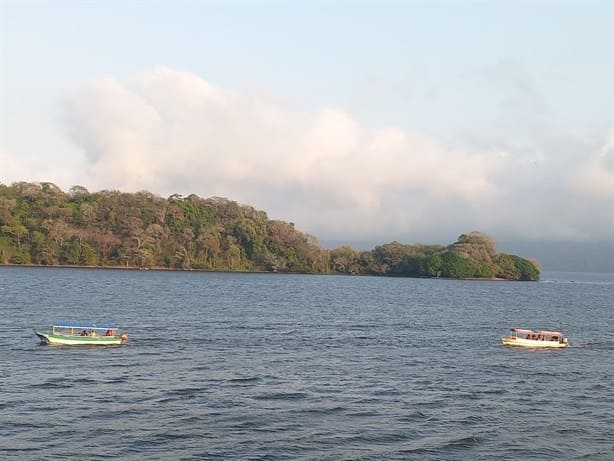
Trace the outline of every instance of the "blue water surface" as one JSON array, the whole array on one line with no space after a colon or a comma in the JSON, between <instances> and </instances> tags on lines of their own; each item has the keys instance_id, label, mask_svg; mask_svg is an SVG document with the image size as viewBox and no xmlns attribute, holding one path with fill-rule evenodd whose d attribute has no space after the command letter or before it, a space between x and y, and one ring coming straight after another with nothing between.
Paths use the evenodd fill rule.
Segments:
<instances>
[{"instance_id":1,"label":"blue water surface","mask_svg":"<svg viewBox=\"0 0 614 461\"><path fill-rule=\"evenodd\" d=\"M614 460L614 274L545 273L540 283L268 274L241 274L0 267L0 459L32 460L89 458L216 460L407 460L515 459L520 458ZM118 323L130 337L126 346L41 347L32 329L47 329L55 319ZM564 350L528 350L502 347L499 339L511 327L563 330L572 346Z\"/></svg>"}]
</instances>

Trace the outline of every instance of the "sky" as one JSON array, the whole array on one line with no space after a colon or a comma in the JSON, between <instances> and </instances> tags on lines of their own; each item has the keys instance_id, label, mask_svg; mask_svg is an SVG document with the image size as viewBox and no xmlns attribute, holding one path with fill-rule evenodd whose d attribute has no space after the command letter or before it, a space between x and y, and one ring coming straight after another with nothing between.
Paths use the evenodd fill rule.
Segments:
<instances>
[{"instance_id":1,"label":"sky","mask_svg":"<svg viewBox=\"0 0 614 461\"><path fill-rule=\"evenodd\" d=\"M149 191L165 197L173 194L226 197L267 212L270 218L287 221L324 242L357 242L452 243L460 233L478 230L503 241L549 241L614 244L614 0L520 0L154 1L0 0L0 183L51 181L66 191L76 184L91 190Z\"/></svg>"}]
</instances>

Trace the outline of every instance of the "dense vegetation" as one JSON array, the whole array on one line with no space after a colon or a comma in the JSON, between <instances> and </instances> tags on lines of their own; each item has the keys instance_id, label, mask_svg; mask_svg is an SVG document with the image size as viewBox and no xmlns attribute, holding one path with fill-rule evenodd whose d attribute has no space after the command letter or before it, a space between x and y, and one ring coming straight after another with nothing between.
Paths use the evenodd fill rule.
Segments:
<instances>
[{"instance_id":1,"label":"dense vegetation","mask_svg":"<svg viewBox=\"0 0 614 461\"><path fill-rule=\"evenodd\" d=\"M32 183L20 182L7 186L0 183L0 264L70 265L215 270L359 274L428 277L474 278L500 278L516 280L538 280L540 275L536 263L513 255L497 253L495 241L487 235L475 232L461 235L456 242L446 247L439 245L407 245L396 242L387 243L372 250L359 252L347 247L328 250L321 248L315 238L297 230L293 224L269 219L266 213L224 198L201 198L193 194L185 197L175 194L166 199L147 192L128 193L105 191L91 193L81 186L73 186L67 194L52 183Z\"/></svg>"}]
</instances>

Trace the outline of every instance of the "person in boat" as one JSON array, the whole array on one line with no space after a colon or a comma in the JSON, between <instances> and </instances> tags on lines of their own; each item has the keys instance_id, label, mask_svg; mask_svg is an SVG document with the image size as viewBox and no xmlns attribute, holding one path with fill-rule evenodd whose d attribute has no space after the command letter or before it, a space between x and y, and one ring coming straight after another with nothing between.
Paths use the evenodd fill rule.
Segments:
<instances>
[{"instance_id":1,"label":"person in boat","mask_svg":"<svg viewBox=\"0 0 614 461\"><path fill-rule=\"evenodd\" d=\"M83 329L80 335L83 336L87 336L88 334L86 330L84 329Z\"/></svg>"},{"instance_id":2,"label":"person in boat","mask_svg":"<svg viewBox=\"0 0 614 461\"><path fill-rule=\"evenodd\" d=\"M113 330L109 329L107 330L105 335L108 336L113 336Z\"/></svg>"}]
</instances>

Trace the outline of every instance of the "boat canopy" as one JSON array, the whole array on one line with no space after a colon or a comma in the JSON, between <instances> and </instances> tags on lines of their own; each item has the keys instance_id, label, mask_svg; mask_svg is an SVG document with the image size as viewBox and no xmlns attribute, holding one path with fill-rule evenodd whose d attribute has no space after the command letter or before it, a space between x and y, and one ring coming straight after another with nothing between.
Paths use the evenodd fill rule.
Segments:
<instances>
[{"instance_id":1,"label":"boat canopy","mask_svg":"<svg viewBox=\"0 0 614 461\"><path fill-rule=\"evenodd\" d=\"M536 331L526 329L518 328L511 328L510 330L517 333L531 335L553 336L559 336L563 337L564 336L562 332L544 330Z\"/></svg>"},{"instance_id":2,"label":"boat canopy","mask_svg":"<svg viewBox=\"0 0 614 461\"><path fill-rule=\"evenodd\" d=\"M550 336L563 336L563 333L554 331L549 331L541 330L543 331L539 331L538 334Z\"/></svg>"},{"instance_id":3,"label":"boat canopy","mask_svg":"<svg viewBox=\"0 0 614 461\"><path fill-rule=\"evenodd\" d=\"M518 328L511 328L511 331L523 334L534 334L535 332L531 330L524 329Z\"/></svg>"},{"instance_id":4,"label":"boat canopy","mask_svg":"<svg viewBox=\"0 0 614 461\"><path fill-rule=\"evenodd\" d=\"M114 330L118 329L117 324L97 323L86 322L70 321L58 321L53 324L53 328L69 328L92 329L101 329L107 330L109 329Z\"/></svg>"}]
</instances>

